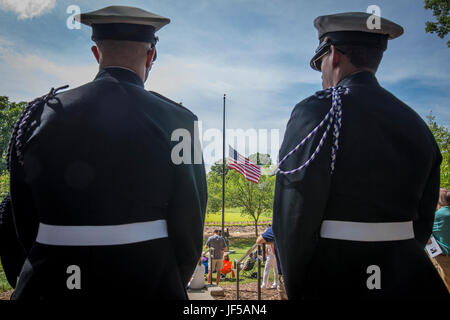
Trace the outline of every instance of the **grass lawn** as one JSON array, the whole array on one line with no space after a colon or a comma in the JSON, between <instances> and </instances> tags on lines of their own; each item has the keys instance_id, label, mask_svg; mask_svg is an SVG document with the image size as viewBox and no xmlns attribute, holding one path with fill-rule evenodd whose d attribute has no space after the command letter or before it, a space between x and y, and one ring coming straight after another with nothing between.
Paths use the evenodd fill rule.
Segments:
<instances>
[{"instance_id":1,"label":"grass lawn","mask_svg":"<svg viewBox=\"0 0 450 320\"><path fill-rule=\"evenodd\" d=\"M240 223L238 224L247 223L253 225L254 222L250 216L241 216L241 208L225 208L225 223ZM207 225L213 223L218 224L222 224L222 216L221 212L217 213L209 213L206 215L205 222ZM259 224L266 223L271 223L271 215L269 214L267 215L261 215L259 219Z\"/></svg>"},{"instance_id":2,"label":"grass lawn","mask_svg":"<svg viewBox=\"0 0 450 320\"><path fill-rule=\"evenodd\" d=\"M235 259L240 259L256 241L256 237L251 238L230 238L229 249L234 251L234 253L230 254L230 260L234 262ZM225 224L231 225L236 224L240 225L249 223L248 224L253 226L254 222L250 216L241 216L241 208L225 208ZM214 224L221 225L222 221L222 217L221 212L215 214L209 213L206 215L205 224L208 225ZM247 276L240 272L240 283L246 283L257 282L257 279ZM269 214L260 216L258 224L271 224L271 214ZM235 283L235 280L231 278L231 274L228 274L226 280L220 282L231 283ZM269 279L271 284L273 280L273 273L272 271ZM264 270L264 264L261 264L261 277ZM215 274L213 274L213 283L215 280ZM204 243L206 242L207 236L205 236ZM257 270L256 264L253 270Z\"/></svg>"},{"instance_id":3,"label":"grass lawn","mask_svg":"<svg viewBox=\"0 0 450 320\"><path fill-rule=\"evenodd\" d=\"M0 263L0 292L6 291L12 289L8 282L7 282L5 273L4 273L2 265Z\"/></svg>"}]
</instances>

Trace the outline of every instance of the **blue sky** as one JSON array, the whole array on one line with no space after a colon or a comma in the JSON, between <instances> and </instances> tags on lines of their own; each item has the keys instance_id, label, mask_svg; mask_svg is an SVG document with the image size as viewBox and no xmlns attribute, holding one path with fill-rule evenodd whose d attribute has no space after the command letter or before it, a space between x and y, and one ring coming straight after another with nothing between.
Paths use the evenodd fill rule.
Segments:
<instances>
[{"instance_id":1,"label":"blue sky","mask_svg":"<svg viewBox=\"0 0 450 320\"><path fill-rule=\"evenodd\" d=\"M15 101L32 99L47 92L52 87L67 84L74 87L89 81L95 76L98 67L91 53L90 28L83 25L80 30L70 30L65 26L69 14L65 12L69 5L78 5L84 12L115 4L136 6L170 18L172 22L159 31L158 57L145 88L157 91L190 108L203 122L203 128L221 128L222 96L227 93L227 128L279 129L281 139L293 105L321 88L320 73L309 68L309 60L317 45L317 32L313 26L313 19L319 15L348 11L365 11L369 5L378 5L381 9L381 15L402 25L405 30L404 35L390 42L377 75L381 84L424 117L432 110L439 124L450 127L450 80L449 50L446 41L424 31L426 21L433 19L430 11L424 9L422 0L375 1L335 0L302 1L298 0L174 0L118 1L0 0L0 69L2 76L0 95L6 95Z\"/></svg>"}]
</instances>

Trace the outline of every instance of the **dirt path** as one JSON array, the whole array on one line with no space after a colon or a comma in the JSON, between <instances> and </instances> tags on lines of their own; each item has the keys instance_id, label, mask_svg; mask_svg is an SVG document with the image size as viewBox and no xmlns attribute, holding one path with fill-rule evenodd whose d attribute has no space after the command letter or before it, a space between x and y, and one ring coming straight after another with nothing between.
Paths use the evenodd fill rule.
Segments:
<instances>
[{"instance_id":1,"label":"dirt path","mask_svg":"<svg viewBox=\"0 0 450 320\"><path fill-rule=\"evenodd\" d=\"M248 284L240 284L240 300L257 300L257 283L250 283ZM223 284L219 285L224 289L225 296L221 297L214 297L214 299L219 300L236 300L236 284ZM278 293L276 289L261 289L261 300L280 300ZM0 293L0 300L9 300L13 290L11 290Z\"/></svg>"},{"instance_id":2,"label":"dirt path","mask_svg":"<svg viewBox=\"0 0 450 320\"><path fill-rule=\"evenodd\" d=\"M240 300L257 300L257 283L249 283L247 284L240 284L240 291L239 289ZM236 300L236 284L223 284L219 285L225 290L225 296L221 297L214 297L214 299L219 300ZM277 289L261 289L261 300L280 300L280 298Z\"/></svg>"},{"instance_id":3,"label":"dirt path","mask_svg":"<svg viewBox=\"0 0 450 320\"><path fill-rule=\"evenodd\" d=\"M10 297L13 291L12 289L4 292L2 292L0 294L0 300L10 300Z\"/></svg>"},{"instance_id":4,"label":"dirt path","mask_svg":"<svg viewBox=\"0 0 450 320\"><path fill-rule=\"evenodd\" d=\"M230 237L239 238L254 238L256 237L255 230L254 226L232 226L228 227L225 227L225 233L228 230ZM213 226L205 226L204 231L204 237L208 237L212 235L214 230L221 230L221 227ZM259 226L258 229L258 234L260 235L270 227L266 226Z\"/></svg>"}]
</instances>

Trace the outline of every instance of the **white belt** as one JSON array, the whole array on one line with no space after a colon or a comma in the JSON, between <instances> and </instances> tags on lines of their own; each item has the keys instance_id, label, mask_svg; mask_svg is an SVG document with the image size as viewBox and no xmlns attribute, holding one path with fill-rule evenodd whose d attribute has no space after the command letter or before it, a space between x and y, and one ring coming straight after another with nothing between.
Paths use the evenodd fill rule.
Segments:
<instances>
[{"instance_id":1,"label":"white belt","mask_svg":"<svg viewBox=\"0 0 450 320\"><path fill-rule=\"evenodd\" d=\"M71 226L49 225L40 223L36 242L47 245L64 246L96 246L119 245L141 242L150 240L168 237L166 220L156 220L154 221L117 225L95 226Z\"/></svg>"},{"instance_id":2,"label":"white belt","mask_svg":"<svg viewBox=\"0 0 450 320\"><path fill-rule=\"evenodd\" d=\"M349 222L345 221L323 220L320 232L321 238L326 238L342 240L375 242L382 241L396 241L401 240L414 239L413 221L401 222L377 223Z\"/></svg>"}]
</instances>

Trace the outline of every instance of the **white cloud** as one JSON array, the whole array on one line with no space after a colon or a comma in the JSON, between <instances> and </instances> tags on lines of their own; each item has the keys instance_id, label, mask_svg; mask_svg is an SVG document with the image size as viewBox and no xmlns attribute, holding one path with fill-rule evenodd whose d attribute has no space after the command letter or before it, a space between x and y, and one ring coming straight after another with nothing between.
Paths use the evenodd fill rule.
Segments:
<instances>
[{"instance_id":1,"label":"white cloud","mask_svg":"<svg viewBox=\"0 0 450 320\"><path fill-rule=\"evenodd\" d=\"M429 84L434 82L434 85L440 84L447 84L450 79L450 66L448 63L448 56L447 47L442 50L431 51L426 53L411 53L408 55L386 51L385 55L382 60L377 75L380 80L389 83L395 83L406 80L413 79L417 79Z\"/></svg>"},{"instance_id":2,"label":"white cloud","mask_svg":"<svg viewBox=\"0 0 450 320\"><path fill-rule=\"evenodd\" d=\"M2 71L2 78L8 81L2 81L0 88L0 94L9 96L14 101L29 101L49 91L51 87L55 87L69 84L71 88L81 85L92 80L97 72L97 64L76 65L56 63L40 56L32 54L21 54L11 48L11 43L0 38L0 68Z\"/></svg>"},{"instance_id":3,"label":"white cloud","mask_svg":"<svg viewBox=\"0 0 450 320\"><path fill-rule=\"evenodd\" d=\"M298 101L287 101L287 95L280 99L290 87L304 84L321 86L320 74L313 71L309 72L275 65L239 64L228 62L221 57L206 55L194 57L187 57L171 55L166 55L161 57L151 74L147 83L146 87L163 94L190 107L203 116L217 114L224 93L226 93L231 119L236 127L266 127L261 122L270 120L262 117L263 114L272 114L287 102L290 108ZM218 127L221 119L212 119L213 126ZM277 120L275 115L270 121ZM240 117L234 117L237 113Z\"/></svg>"},{"instance_id":4,"label":"white cloud","mask_svg":"<svg viewBox=\"0 0 450 320\"><path fill-rule=\"evenodd\" d=\"M240 63L226 63L223 58L211 56L187 57L171 55L165 55L155 68L153 75L158 79L158 85L164 85L164 89L172 89L187 85L193 87L216 94L226 92L230 90L247 91L262 91L271 92L286 88L286 84L299 83L305 83L312 84L320 82L320 77L317 72L302 72L293 68L288 68L280 66L263 64L260 65Z\"/></svg>"},{"instance_id":5,"label":"white cloud","mask_svg":"<svg viewBox=\"0 0 450 320\"><path fill-rule=\"evenodd\" d=\"M274 65L251 65L231 63L222 57L205 55L194 57L185 57L166 54L160 57L151 74L145 88L161 93L178 102L182 101L184 105L191 109L202 121L204 130L211 128L222 130L222 112L223 94L227 93L227 106L226 125L227 129L241 129L245 131L252 129L278 130L280 139L283 137L285 126L294 105L303 98L300 93L291 102L286 90L293 86L301 88L303 84L320 86L320 74L315 72L305 72L291 68ZM252 141L248 141L247 148L236 146L239 152L248 155L258 148ZM267 150L259 150L271 153L274 161L278 151L278 147L272 148L269 143ZM222 143L220 138L218 142L220 152L212 157L210 164L217 160L221 157ZM204 148L212 142L204 141ZM234 144L230 139L227 143Z\"/></svg>"},{"instance_id":6,"label":"white cloud","mask_svg":"<svg viewBox=\"0 0 450 320\"><path fill-rule=\"evenodd\" d=\"M274 67L263 69L255 67L249 67L228 65L210 58L202 57L190 59L168 55L159 60L146 85L147 88L161 93L177 101L181 101L198 115L204 126L203 131L213 128L221 129L221 110L223 93L228 92L227 113L227 128L247 130L251 128L279 129L282 138L286 121L292 106L288 106L285 111L273 115L273 111L281 106L273 95L282 90L288 85L297 81L290 70ZM73 88L93 80L98 68L96 64L74 65L57 63L43 57L32 54L18 54L11 43L0 38L0 65L4 78L9 80L0 83L0 95L8 95L12 101L29 101L38 96L45 94L50 88L68 84ZM249 140L248 150L240 149L243 154L257 148ZM268 141L268 151L275 158L278 147L273 149ZM211 164L221 157L221 146L220 153L216 154ZM272 113L270 119L265 115ZM210 143L205 141L204 146Z\"/></svg>"},{"instance_id":7,"label":"white cloud","mask_svg":"<svg viewBox=\"0 0 450 320\"><path fill-rule=\"evenodd\" d=\"M31 18L35 16L38 16L54 8L57 0L0 0L0 9L7 11L15 11L18 15L18 19L26 19Z\"/></svg>"}]
</instances>

